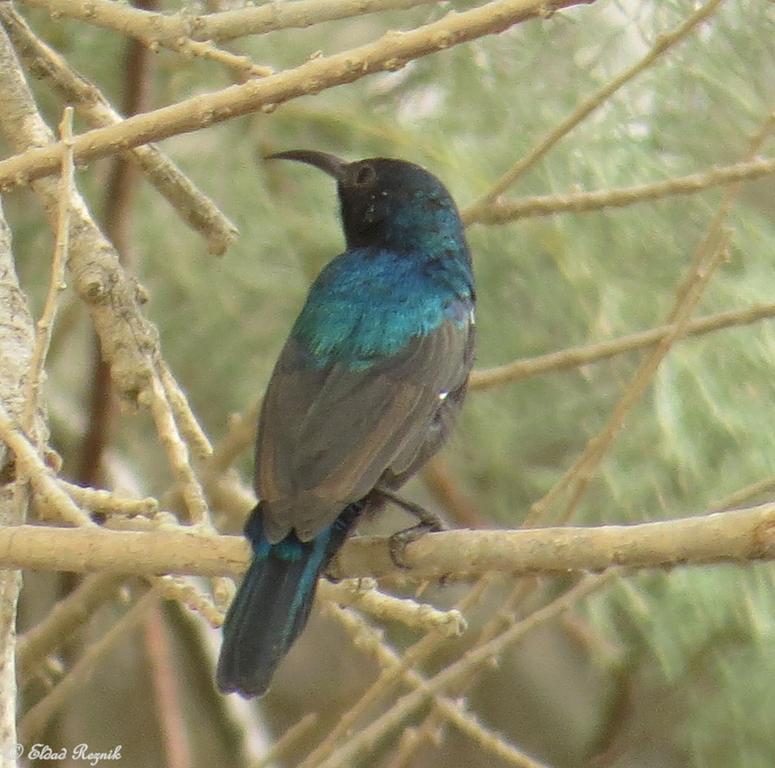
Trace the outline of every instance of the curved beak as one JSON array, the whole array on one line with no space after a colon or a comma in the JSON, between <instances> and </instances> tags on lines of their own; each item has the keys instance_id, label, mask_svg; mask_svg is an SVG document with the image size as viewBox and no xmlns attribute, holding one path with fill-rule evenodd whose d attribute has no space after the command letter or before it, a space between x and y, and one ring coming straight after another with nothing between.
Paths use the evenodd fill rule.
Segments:
<instances>
[{"instance_id":1,"label":"curved beak","mask_svg":"<svg viewBox=\"0 0 775 768\"><path fill-rule=\"evenodd\" d=\"M296 161L311 165L321 170L339 181L343 180L345 170L349 163L333 155L327 153L310 150L290 150L269 155L264 158L266 160L272 160L276 159Z\"/></svg>"}]
</instances>

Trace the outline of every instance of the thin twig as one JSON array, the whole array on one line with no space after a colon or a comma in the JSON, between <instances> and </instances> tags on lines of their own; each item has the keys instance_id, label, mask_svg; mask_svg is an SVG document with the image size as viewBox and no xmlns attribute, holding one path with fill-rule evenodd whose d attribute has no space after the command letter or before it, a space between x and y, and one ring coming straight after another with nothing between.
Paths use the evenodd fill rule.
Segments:
<instances>
[{"instance_id":1,"label":"thin twig","mask_svg":"<svg viewBox=\"0 0 775 768\"><path fill-rule=\"evenodd\" d=\"M167 382L175 403L175 407L171 404L161 379L154 376L148 389L140 398L140 402L145 402L149 407L156 424L159 439L165 449L170 464L178 481L188 514L189 522L200 527L209 534L214 530L203 488L190 462L188 446L181 436L175 416L177 412L186 426L187 434L194 439L194 444L200 451L211 450L209 442L194 417L187 402L167 370ZM213 581L213 594L218 604L223 607L233 595L233 582L222 577L216 577Z\"/></svg>"},{"instance_id":2,"label":"thin twig","mask_svg":"<svg viewBox=\"0 0 775 768\"><path fill-rule=\"evenodd\" d=\"M184 393L175 379L165 361L160 361L159 365L160 377L167 401L182 435L193 453L196 460L203 462L213 454L213 448L206 434L197 419Z\"/></svg>"},{"instance_id":3,"label":"thin twig","mask_svg":"<svg viewBox=\"0 0 775 768\"><path fill-rule=\"evenodd\" d=\"M395 756L386 768L403 768L410 765L415 751L425 743L439 744L442 729L447 719L445 711L434 704L422 723L411 731L411 735L401 739L397 747ZM515 609L535 588L535 579L519 579L513 586L511 591L503 601L498 603L498 608L481 629L473 647L480 647L491 640L506 627L510 626L516 620ZM461 698L465 693L477 680L476 670L472 670L469 674L462 677L448 691L449 697Z\"/></svg>"},{"instance_id":4,"label":"thin twig","mask_svg":"<svg viewBox=\"0 0 775 768\"><path fill-rule=\"evenodd\" d=\"M711 511L725 511L739 507L749 501L770 493L775 491L775 477L769 477L738 490L732 493L710 506Z\"/></svg>"},{"instance_id":5,"label":"thin twig","mask_svg":"<svg viewBox=\"0 0 775 768\"><path fill-rule=\"evenodd\" d=\"M200 58L216 62L230 69L236 77L241 80L252 77L265 77L271 75L274 71L271 67L255 64L248 56L235 54L217 46L212 41L197 41L185 38L179 38L175 41L165 42L165 46L173 49L185 56Z\"/></svg>"},{"instance_id":6,"label":"thin twig","mask_svg":"<svg viewBox=\"0 0 775 768\"><path fill-rule=\"evenodd\" d=\"M255 441L256 426L261 405L260 399L246 411L242 413L232 415L229 421L227 433L214 448L212 455L207 462L205 470L209 475L220 476L228 469L239 454Z\"/></svg>"},{"instance_id":7,"label":"thin twig","mask_svg":"<svg viewBox=\"0 0 775 768\"><path fill-rule=\"evenodd\" d=\"M60 127L60 134L62 146L62 170L59 187L59 202L54 252L52 260L50 281L42 313L36 325L36 338L27 383L26 406L21 420L22 428L29 434L33 434L33 427L38 406L43 371L50 344L52 330L56 314L59 297L65 287L65 271L69 248L70 213L74 166L72 147L73 143L72 134L73 108L69 106L65 108Z\"/></svg>"},{"instance_id":8,"label":"thin twig","mask_svg":"<svg viewBox=\"0 0 775 768\"><path fill-rule=\"evenodd\" d=\"M605 102L624 85L649 68L662 55L675 45L687 37L697 25L709 18L717 9L723 0L709 0L709 2L694 13L672 31L659 36L654 45L643 58L626 69L600 89L583 100L572 113L564 119L544 137L525 155L497 180L485 194L462 212L463 220L467 223L473 221L522 175L540 159L565 136Z\"/></svg>"},{"instance_id":9,"label":"thin twig","mask_svg":"<svg viewBox=\"0 0 775 768\"><path fill-rule=\"evenodd\" d=\"M726 255L731 233L723 233L720 241L715 242L708 237L700 245L703 256L694 272L695 278L690 291L680 298L669 319L673 323L671 332L660 339L656 346L641 362L624 392L613 408L606 424L597 434L590 438L581 454L573 464L552 487L542 499L532 505L524 523L525 527L535 525L548 510L553 501L565 490L569 490L570 498L560 518L561 523L569 519L587 488L590 478L623 428L628 414L646 391L660 365L676 340L683 335L691 313L697 305L712 273ZM712 227L713 235L719 236Z\"/></svg>"},{"instance_id":10,"label":"thin twig","mask_svg":"<svg viewBox=\"0 0 775 768\"><path fill-rule=\"evenodd\" d=\"M148 407L153 417L160 441L165 450L169 462L180 485L190 522L195 525L210 526L209 513L203 490L190 464L188 447L185 441L181 438L173 412L160 379L154 376L149 387L140 397L140 402Z\"/></svg>"},{"instance_id":11,"label":"thin twig","mask_svg":"<svg viewBox=\"0 0 775 768\"><path fill-rule=\"evenodd\" d=\"M153 497L134 498L119 496L109 491L80 486L66 481L60 478L58 481L60 485L80 507L94 513L105 515L120 515L130 517L140 516L145 517L153 517L159 513L159 502Z\"/></svg>"},{"instance_id":12,"label":"thin twig","mask_svg":"<svg viewBox=\"0 0 775 768\"><path fill-rule=\"evenodd\" d=\"M151 577L149 581L161 595L168 599L178 602L193 612L201 615L212 627L217 628L223 624L224 614L214 603L211 599L192 583L188 580L180 577L167 575Z\"/></svg>"},{"instance_id":13,"label":"thin twig","mask_svg":"<svg viewBox=\"0 0 775 768\"><path fill-rule=\"evenodd\" d=\"M89 575L68 595L53 606L47 616L39 623L20 636L17 646L17 666L19 674L22 678L30 676L39 666L44 658L51 653L80 626L85 623L100 606L114 597L124 581L123 577L108 573Z\"/></svg>"},{"instance_id":14,"label":"thin twig","mask_svg":"<svg viewBox=\"0 0 775 768\"><path fill-rule=\"evenodd\" d=\"M495 202L469 216L469 223L496 225L504 224L526 217L550 215L560 213L579 213L614 207L622 207L655 200L670 196L694 194L707 189L740 181L751 181L775 172L775 158L758 158L712 169L708 171L630 187L520 198L516 200L504 200Z\"/></svg>"},{"instance_id":15,"label":"thin twig","mask_svg":"<svg viewBox=\"0 0 775 768\"><path fill-rule=\"evenodd\" d=\"M53 714L58 710L105 655L112 650L115 644L120 640L141 621L147 609L156 598L150 591L141 598L96 642L88 646L84 652L71 669L52 690L26 713L19 724L19 737L22 742L28 741L39 734Z\"/></svg>"},{"instance_id":16,"label":"thin twig","mask_svg":"<svg viewBox=\"0 0 775 768\"><path fill-rule=\"evenodd\" d=\"M371 579L354 579L333 583L323 580L320 585L319 594L323 599L343 606L352 606L386 621L397 621L410 628L428 631L436 630L445 637L458 637L466 630L466 622L459 610L440 611L432 606L409 599L403 599L385 594L376 589L376 582Z\"/></svg>"},{"instance_id":17,"label":"thin twig","mask_svg":"<svg viewBox=\"0 0 775 768\"><path fill-rule=\"evenodd\" d=\"M377 678L351 707L339 717L338 722L326 732L325 736L300 764L297 768L312 768L334 751L343 738L347 736L364 714L389 695L400 681L404 672L409 669L419 667L423 660L428 659L444 641L444 636L437 632L430 632L405 651L398 664L384 667ZM492 580L492 576L488 574L478 580L457 604L456 609L463 614L476 603Z\"/></svg>"},{"instance_id":18,"label":"thin twig","mask_svg":"<svg viewBox=\"0 0 775 768\"><path fill-rule=\"evenodd\" d=\"M284 758L286 754L294 748L299 741L306 737L319 720L318 715L314 712L309 712L296 723L285 731L283 734L266 754L260 759L252 765L252 768L265 768Z\"/></svg>"},{"instance_id":19,"label":"thin twig","mask_svg":"<svg viewBox=\"0 0 775 768\"><path fill-rule=\"evenodd\" d=\"M0 438L15 454L17 473L29 479L35 492L35 504L42 513L53 513L54 518L76 525L93 526L91 519L76 505L67 493L61 488L51 472L44 464L36 448L25 435L15 428L4 407L0 403Z\"/></svg>"},{"instance_id":20,"label":"thin twig","mask_svg":"<svg viewBox=\"0 0 775 768\"><path fill-rule=\"evenodd\" d=\"M181 707L180 695L172 650L164 622L164 616L157 598L147 609L143 618L143 624L146 655L149 663L149 669L159 722L159 729L164 749L164 768L188 768L191 764L191 752L187 734L186 723Z\"/></svg>"},{"instance_id":21,"label":"thin twig","mask_svg":"<svg viewBox=\"0 0 775 768\"><path fill-rule=\"evenodd\" d=\"M569 499L559 521L569 520L586 491L591 477L623 427L626 416L645 392L661 363L677 339L684 335L691 315L699 302L713 272L725 256L731 233L724 229L725 222L742 188L742 182L738 181L727 188L719 205L693 255L690 268L676 289L674 302L666 320L674 329L659 341L653 350L644 357L624 392L614 407L606 426L588 441L581 455L543 497L532 505L525 521L526 526L534 525L548 510L562 492L569 490ZM775 123L775 112L768 115L757 133L751 141L746 155L748 160L758 152Z\"/></svg>"},{"instance_id":22,"label":"thin twig","mask_svg":"<svg viewBox=\"0 0 775 768\"><path fill-rule=\"evenodd\" d=\"M455 701L446 696L428 691L434 706L453 724L463 733L474 741L483 751L492 753L496 757L508 764L520 768L546 768L530 758L526 754L497 734L480 723L475 716L466 709L462 702ZM368 651L374 655L383 669L402 667L401 676L403 681L413 689L424 691L429 685L425 677L415 670L404 666L400 657L383 639L379 633L354 612L340 609L333 609L329 612L352 634L357 636L356 646ZM314 766L315 762L310 762L309 766Z\"/></svg>"},{"instance_id":23,"label":"thin twig","mask_svg":"<svg viewBox=\"0 0 775 768\"><path fill-rule=\"evenodd\" d=\"M505 630L487 643L466 653L457 661L445 668L428 681L422 689L417 689L401 697L382 715L347 741L317 767L332 768L343 765L350 765L355 755L362 756L374 748L380 739L398 727L405 719L419 708L432 695L440 692L473 669L479 667L500 654L509 646L537 627L553 619L582 599L605 584L612 574L586 577L560 597Z\"/></svg>"},{"instance_id":24,"label":"thin twig","mask_svg":"<svg viewBox=\"0 0 775 768\"><path fill-rule=\"evenodd\" d=\"M474 390L487 389L505 383L511 383L550 372L576 368L621 354L652 346L658 343L676 331L675 326L666 325L602 342L565 349L532 358L526 358L492 368L473 370L469 382L469 389ZM753 306L746 309L726 311L691 320L687 324L683 334L677 341L731 327L750 324L775 317L775 304Z\"/></svg>"}]
</instances>

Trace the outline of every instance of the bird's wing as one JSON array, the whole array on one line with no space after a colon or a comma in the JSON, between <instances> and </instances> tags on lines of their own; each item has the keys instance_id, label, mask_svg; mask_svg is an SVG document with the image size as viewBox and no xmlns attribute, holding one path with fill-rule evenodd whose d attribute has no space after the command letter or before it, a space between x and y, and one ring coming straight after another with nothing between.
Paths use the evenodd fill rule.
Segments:
<instances>
[{"instance_id":1,"label":"bird's wing","mask_svg":"<svg viewBox=\"0 0 775 768\"><path fill-rule=\"evenodd\" d=\"M361 370L350 370L342 362L320 369L312 368L296 340L288 339L266 391L260 422L256 456L256 490L264 505L264 530L270 540L279 540L293 527L302 540L308 540L331 523L346 504L366 496L396 459L404 464L421 449L433 420L447 393L461 387L468 374L469 327L447 319L433 332L413 339L402 351Z\"/></svg>"}]
</instances>

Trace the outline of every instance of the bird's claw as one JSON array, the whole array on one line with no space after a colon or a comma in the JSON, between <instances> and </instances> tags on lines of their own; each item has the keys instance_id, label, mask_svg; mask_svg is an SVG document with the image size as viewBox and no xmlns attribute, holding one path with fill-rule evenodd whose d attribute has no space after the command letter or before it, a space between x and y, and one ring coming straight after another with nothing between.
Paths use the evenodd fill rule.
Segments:
<instances>
[{"instance_id":1,"label":"bird's claw","mask_svg":"<svg viewBox=\"0 0 775 768\"><path fill-rule=\"evenodd\" d=\"M438 520L422 522L412 527L397 532L390 536L388 543L390 556L394 564L400 569L407 570L411 567L406 558L406 547L411 543L421 538L428 533L442 531L444 526Z\"/></svg>"}]
</instances>

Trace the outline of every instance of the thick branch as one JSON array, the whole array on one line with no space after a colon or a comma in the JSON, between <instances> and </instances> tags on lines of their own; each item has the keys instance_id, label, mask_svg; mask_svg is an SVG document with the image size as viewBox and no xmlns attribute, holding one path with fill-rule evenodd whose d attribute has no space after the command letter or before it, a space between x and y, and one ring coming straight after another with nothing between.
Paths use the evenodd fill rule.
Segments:
<instances>
[{"instance_id":1,"label":"thick branch","mask_svg":"<svg viewBox=\"0 0 775 768\"><path fill-rule=\"evenodd\" d=\"M163 45L177 50L181 44L181 38L202 41L226 41L250 35L263 34L281 29L308 27L318 23L384 11L405 9L420 5L436 3L440 0L297 0L293 2L269 2L257 7L249 7L203 15L194 15L179 13L168 15L134 8L105 0L91 0L87 3L80 0L24 0L25 4L46 9L51 13L72 18L133 37L152 47Z\"/></svg>"},{"instance_id":2,"label":"thick branch","mask_svg":"<svg viewBox=\"0 0 775 768\"><path fill-rule=\"evenodd\" d=\"M73 189L70 213L70 250L68 270L76 290L89 308L94 325L100 338L102 353L110 363L114 382L125 397L133 398L146 387L152 373L153 361L158 354L157 330L141 315L139 307L142 297L137 285L128 278L121 267L115 250L93 221L80 194ZM0 28L0 130L17 150L32 146L56 147L53 154L59 165L65 146L62 142L51 144L53 136L37 111L34 101L4 29ZM56 229L59 192L57 180L46 178L38 181L34 186L52 225Z\"/></svg>"},{"instance_id":3,"label":"thick branch","mask_svg":"<svg viewBox=\"0 0 775 768\"><path fill-rule=\"evenodd\" d=\"M368 537L350 539L336 559L330 573L337 577L387 576L400 574L419 579L476 574L491 571L514 573L559 573L571 570L599 570L614 566L647 568L775 558L775 503L752 508L674 520L631 525L481 531L457 530L428 535L409 545L406 554L409 570L399 571L391 561L387 539ZM202 575L239 574L248 566L249 544L240 536L208 536L186 531L113 531L95 527L70 529L25 525L0 529L0 567L84 572L107 571L125 574L198 574Z\"/></svg>"},{"instance_id":4,"label":"thick branch","mask_svg":"<svg viewBox=\"0 0 775 768\"><path fill-rule=\"evenodd\" d=\"M187 99L170 106L129 118L119 124L96 129L74 138L73 151L76 162L83 162L152 141L195 130L241 115L272 107L303 95L316 94L325 89L354 81L374 72L398 70L414 59L487 35L501 32L525 20L546 15L558 9L595 0L495 0L480 7L461 13L450 13L442 19L407 32L388 32L376 41L335 55L313 59L295 68L258 80L253 80L208 94ZM33 149L0 162L0 190L51 174L59 167L62 149L60 143Z\"/></svg>"},{"instance_id":5,"label":"thick branch","mask_svg":"<svg viewBox=\"0 0 775 768\"><path fill-rule=\"evenodd\" d=\"M16 421L20 420L24 411L27 388L25 384L28 379L34 344L34 332L32 319L26 299L18 283L11 245L11 233L0 206L0 410L11 413ZM16 571L4 570L0 572L0 754L3 765L16 766L14 748L17 740L15 723L17 694L15 657L16 641L16 614L22 576ZM13 449L0 442L0 525L15 525L23 521L28 502L26 490L18 480L19 472ZM31 413L31 426L37 431L38 426L37 411ZM44 433L45 427L40 421L40 432Z\"/></svg>"}]
</instances>

